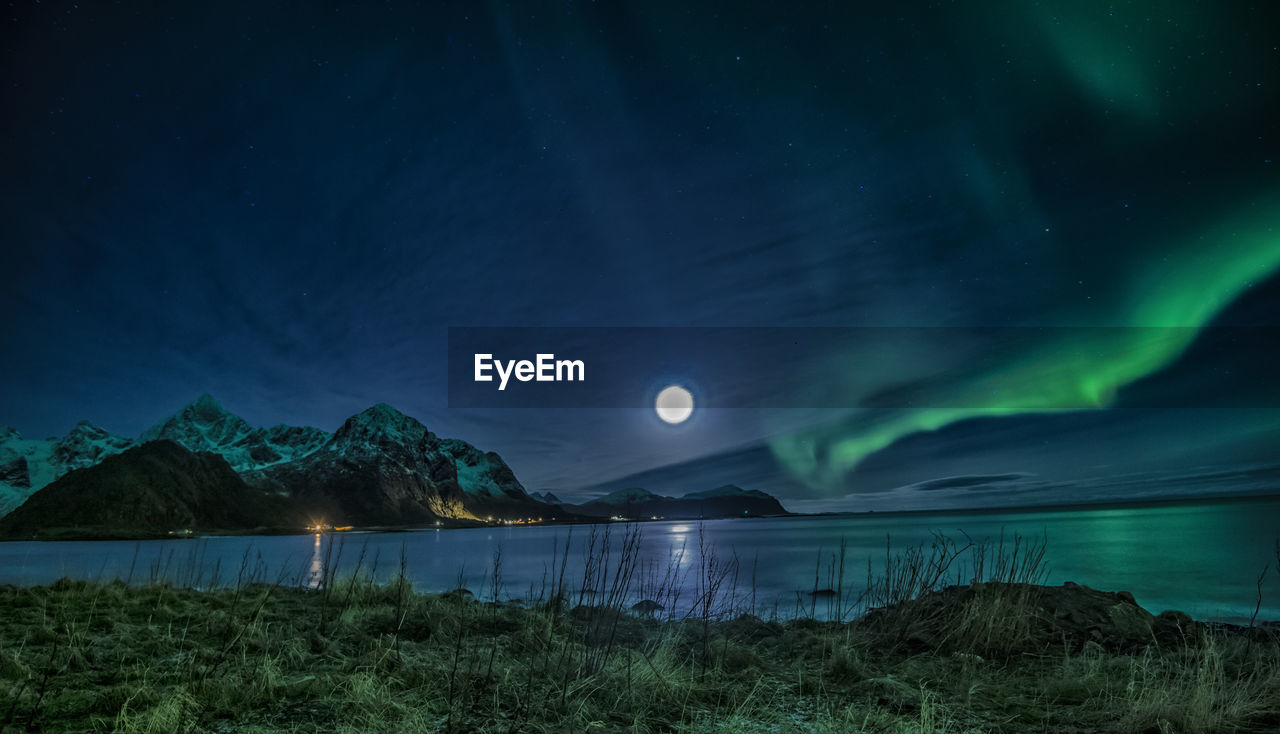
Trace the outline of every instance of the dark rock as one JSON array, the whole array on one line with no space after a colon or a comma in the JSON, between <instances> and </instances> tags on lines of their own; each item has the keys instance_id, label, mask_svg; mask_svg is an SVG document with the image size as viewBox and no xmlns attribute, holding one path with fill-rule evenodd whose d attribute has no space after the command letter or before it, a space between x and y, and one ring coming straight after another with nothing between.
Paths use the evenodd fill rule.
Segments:
<instances>
[{"instance_id":1,"label":"dark rock","mask_svg":"<svg viewBox=\"0 0 1280 734\"><path fill-rule=\"evenodd\" d=\"M1190 641L1196 638L1202 631L1202 626L1184 612L1173 610L1166 610L1157 615L1153 622L1153 633L1158 641L1167 646L1172 646Z\"/></svg>"},{"instance_id":2,"label":"dark rock","mask_svg":"<svg viewBox=\"0 0 1280 734\"><path fill-rule=\"evenodd\" d=\"M666 610L664 606L653 600L645 599L631 606L631 610L643 614L652 616L657 612Z\"/></svg>"},{"instance_id":3,"label":"dark rock","mask_svg":"<svg viewBox=\"0 0 1280 734\"><path fill-rule=\"evenodd\" d=\"M31 487L29 469L25 456L18 456L7 462L0 464L0 481L15 487L27 488Z\"/></svg>"},{"instance_id":4,"label":"dark rock","mask_svg":"<svg viewBox=\"0 0 1280 734\"><path fill-rule=\"evenodd\" d=\"M731 620L721 623L717 628L725 637L736 641L756 643L762 640L780 637L784 631L784 627L776 622L766 622L753 615L743 614Z\"/></svg>"},{"instance_id":5,"label":"dark rock","mask_svg":"<svg viewBox=\"0 0 1280 734\"><path fill-rule=\"evenodd\" d=\"M1112 651L1131 651L1169 639L1168 634L1161 638L1155 632L1179 621L1172 617L1157 625L1155 617L1135 603L1131 594L1102 592L1072 582L1056 587L1021 584L989 583L973 586L950 587L892 607L874 610L855 623L894 637L911 649L923 651L966 645L962 621L973 617L974 604L981 614L987 610L1012 609L1020 616L1007 618L1005 653L1035 652L1064 647L1076 652L1090 642Z\"/></svg>"},{"instance_id":6,"label":"dark rock","mask_svg":"<svg viewBox=\"0 0 1280 734\"><path fill-rule=\"evenodd\" d=\"M474 599L474 593L467 589L459 587L443 594L443 597L456 601L470 601Z\"/></svg>"},{"instance_id":7,"label":"dark rock","mask_svg":"<svg viewBox=\"0 0 1280 734\"><path fill-rule=\"evenodd\" d=\"M1152 615L1133 601L1133 596L1122 592L1117 595L1122 603L1109 605L1107 609L1108 621L1097 628L1105 632L1109 639L1126 643L1141 644L1151 640L1153 621Z\"/></svg>"}]
</instances>

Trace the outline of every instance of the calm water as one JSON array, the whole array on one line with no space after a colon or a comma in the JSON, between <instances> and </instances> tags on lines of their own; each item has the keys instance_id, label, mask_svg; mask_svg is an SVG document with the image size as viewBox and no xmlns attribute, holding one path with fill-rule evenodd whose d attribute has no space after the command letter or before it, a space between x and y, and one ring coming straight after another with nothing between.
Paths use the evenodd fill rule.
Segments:
<instances>
[{"instance_id":1,"label":"calm water","mask_svg":"<svg viewBox=\"0 0 1280 734\"><path fill-rule=\"evenodd\" d=\"M1149 507L977 513L942 513L706 521L701 527L704 544L721 560L739 558L736 597L746 601L754 585L759 612L793 613L799 591L812 590L818 556L824 558L821 587L828 586L826 564L843 539L847 545L845 582L851 596L862 590L869 558L874 569L883 568L887 534L896 550L927 541L936 530L957 539L1021 535L1047 538L1047 584L1071 580L1104 590L1129 590L1148 610L1181 609L1198 618L1247 620L1255 608L1257 574L1269 563L1260 619L1280 620L1280 582L1273 545L1280 532L1280 497L1254 500ZM570 542L568 579L580 579L589 527L544 526L327 536L225 537L167 541L0 542L0 584L45 584L62 577L93 580L126 579L140 582L162 577L186 585L233 584L242 567L291 584L314 584L326 557L341 556L336 567L350 571L363 551L366 572L376 562L380 578L396 573L403 548L408 574L420 591L445 591L461 584L484 598L491 595L493 554L501 550L501 598L526 598L553 567L554 550ZM642 524L641 559L653 569L677 568L685 600L692 598L699 563L699 525L691 522L656 522ZM611 525L615 549L624 528ZM729 576L723 589L727 595L734 579Z\"/></svg>"}]
</instances>

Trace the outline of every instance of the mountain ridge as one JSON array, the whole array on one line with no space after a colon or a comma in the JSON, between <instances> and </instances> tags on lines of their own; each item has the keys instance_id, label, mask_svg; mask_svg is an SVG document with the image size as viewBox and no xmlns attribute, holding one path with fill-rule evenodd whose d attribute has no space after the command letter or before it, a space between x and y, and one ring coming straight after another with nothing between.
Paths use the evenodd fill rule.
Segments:
<instances>
[{"instance_id":1,"label":"mountain ridge","mask_svg":"<svg viewBox=\"0 0 1280 734\"><path fill-rule=\"evenodd\" d=\"M279 424L270 428L255 428L242 418L226 409L206 392L171 416L156 423L142 433L137 440L139 444L158 439L171 440L194 452L211 451L223 455L238 472L260 469L306 456L320 447L330 437L329 433L317 428Z\"/></svg>"},{"instance_id":2,"label":"mountain ridge","mask_svg":"<svg viewBox=\"0 0 1280 734\"><path fill-rule=\"evenodd\" d=\"M477 519L495 511L504 515L520 509L522 516L545 512L546 506L529 497L502 458L494 452L483 452L463 440L439 438L419 422L385 403L378 403L348 418L333 434L317 428L279 424L267 428L255 427L225 408L207 392L143 431L137 439L115 436L83 420L63 437L29 442L11 426L0 429L0 516L6 515L41 490L74 469L95 465L109 456L156 441L170 441L194 453L209 452L220 456L243 478L278 490L315 485L317 477L348 476L373 466L379 469L364 482L377 495L400 476L417 475L420 481L414 507L404 517L386 506L374 514L379 523L399 524L395 520ZM362 502L328 502L329 507L360 506ZM366 513L356 512L351 521L370 521ZM308 463L307 459L323 450L328 454ZM341 471L331 464L345 462ZM316 494L327 496L323 485Z\"/></svg>"},{"instance_id":3,"label":"mountain ridge","mask_svg":"<svg viewBox=\"0 0 1280 734\"><path fill-rule=\"evenodd\" d=\"M191 454L216 456L252 491L282 498L288 506L275 508L289 523L305 515L305 525L402 526L445 522L449 524L540 518L572 520L620 516L685 518L789 514L775 498L763 492L727 485L678 497L661 496L635 486L578 504L564 503L549 490L531 495L498 453L479 449L464 440L440 437L414 418L385 403L377 403L349 417L332 433L316 428L278 424L268 428L254 427L206 393L144 430L137 439L116 436L84 420L62 437L27 442L15 428L0 427L0 518L77 470L101 466L107 459L154 444L175 446ZM171 506L170 499L145 491L134 498ZM180 466L198 466L168 449L164 455ZM46 499L42 516L57 519ZM74 515L74 508L68 508L64 524Z\"/></svg>"},{"instance_id":4,"label":"mountain ridge","mask_svg":"<svg viewBox=\"0 0 1280 734\"><path fill-rule=\"evenodd\" d=\"M758 490L746 490L730 483L708 490L687 493L679 497L658 495L639 487L621 489L579 504L555 503L560 508L590 517L623 517L629 519L661 518L670 519L702 519L751 516L777 516L790 514L775 497Z\"/></svg>"}]
</instances>

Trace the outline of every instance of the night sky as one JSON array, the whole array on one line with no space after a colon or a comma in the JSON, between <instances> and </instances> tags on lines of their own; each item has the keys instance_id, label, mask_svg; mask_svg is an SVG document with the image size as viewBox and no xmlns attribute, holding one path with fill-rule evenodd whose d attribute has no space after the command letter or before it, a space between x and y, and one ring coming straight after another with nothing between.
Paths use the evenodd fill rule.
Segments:
<instances>
[{"instance_id":1,"label":"night sky","mask_svg":"<svg viewBox=\"0 0 1280 734\"><path fill-rule=\"evenodd\" d=\"M81 417L131 437L206 391L254 425L305 424L330 429L376 401L388 402L437 431L501 453L529 489L552 489L566 498L628 484L676 494L731 482L776 493L794 509L880 509L1112 499L1280 489L1280 396L1269 366L1280 362L1280 144L1280 13L1271 3L1171 2L931 4L912 7L722 3L362 5L13 2L3 16L2 238L0 420L33 437L64 433ZM902 348L869 355L841 342L806 367L816 394L831 395L831 407L701 408L688 423L666 427L646 408L449 409L448 326L947 327L903 330ZM954 344L975 327L1026 327L1018 350ZM733 381L749 386L778 344L745 345ZM653 356L620 340L613 348L644 373ZM682 364L665 357L653 372L680 382ZM919 402L882 400L907 386L928 397Z\"/></svg>"}]
</instances>

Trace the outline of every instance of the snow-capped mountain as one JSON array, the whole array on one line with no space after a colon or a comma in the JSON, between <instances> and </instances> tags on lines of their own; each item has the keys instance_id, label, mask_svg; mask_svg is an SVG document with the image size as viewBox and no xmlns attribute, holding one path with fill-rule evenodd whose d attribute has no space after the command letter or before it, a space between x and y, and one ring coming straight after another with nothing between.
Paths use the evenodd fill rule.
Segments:
<instances>
[{"instance_id":1,"label":"snow-capped mountain","mask_svg":"<svg viewBox=\"0 0 1280 734\"><path fill-rule=\"evenodd\" d=\"M97 465L105 458L133 447L167 439L192 452L208 452L222 457L245 480L296 502L302 511L337 524L378 524L397 525L443 519L517 518L544 515L548 506L529 497L507 464L495 453L486 453L461 440L440 438L414 419L382 403L351 417L333 435L316 428L281 425L257 429L206 394L142 433L137 440L112 435L83 421L63 438L29 442L13 428L0 428L0 515L8 513L40 489L74 469Z\"/></svg>"},{"instance_id":2,"label":"snow-capped mountain","mask_svg":"<svg viewBox=\"0 0 1280 734\"><path fill-rule=\"evenodd\" d=\"M506 463L495 452L484 453L464 441L439 438L418 421L385 404L378 404L348 419L321 448L299 459L244 473L247 481L291 496L318 519L337 524L396 525L444 519L469 519L530 517L545 513L546 506L529 497Z\"/></svg>"},{"instance_id":3,"label":"snow-capped mountain","mask_svg":"<svg viewBox=\"0 0 1280 734\"><path fill-rule=\"evenodd\" d=\"M217 453L227 460L237 472L246 472L300 459L321 447L331 436L319 428L279 425L268 428L254 428L243 419L224 409L212 396L205 394L172 416L144 431L138 441L142 443L160 439L171 440L192 451Z\"/></svg>"},{"instance_id":4,"label":"snow-capped mountain","mask_svg":"<svg viewBox=\"0 0 1280 734\"><path fill-rule=\"evenodd\" d=\"M333 435L316 428L281 425L257 429L206 394L142 433L136 441L114 435L83 421L63 438L28 442L13 428L0 428L0 516L23 504L31 495L74 469L99 465L105 458L134 447L171 442L190 452L216 454L247 483L268 491L291 512L336 525L401 525L445 519L523 518L544 515L549 506L531 498L498 453L484 452L461 440L440 438L414 419L382 403L351 417Z\"/></svg>"},{"instance_id":5,"label":"snow-capped mountain","mask_svg":"<svg viewBox=\"0 0 1280 734\"><path fill-rule=\"evenodd\" d=\"M499 454L482 451L464 441L439 437L418 421L385 404L377 404L346 420L333 435L316 428L281 425L258 429L224 408L211 396L205 395L143 432L137 440L116 436L83 420L62 438L28 441L13 428L0 428L0 516L74 470L102 465L104 460L132 448L152 447L112 466L197 467L214 460L236 473L254 491L247 493L235 482L220 482L233 495L253 498L266 509L252 516L254 525L275 517L287 527L298 518L335 525L400 526L437 521L597 516L700 518L788 514L776 499L765 493L729 485L676 498L657 495L640 488L621 489L580 505L563 503L549 491L531 497ZM168 510L184 505L183 483L171 477L144 494ZM90 474L88 479L55 483L64 491L88 491L100 477L129 477L129 473ZM44 501L42 518L55 515L60 503Z\"/></svg>"},{"instance_id":6,"label":"snow-capped mountain","mask_svg":"<svg viewBox=\"0 0 1280 734\"><path fill-rule=\"evenodd\" d=\"M10 427L0 427L0 515L6 514L24 502L32 494L73 470L95 465L108 456L120 453L134 443L131 439L113 435L87 421L80 421L64 437L39 440L24 439L18 431Z\"/></svg>"}]
</instances>

